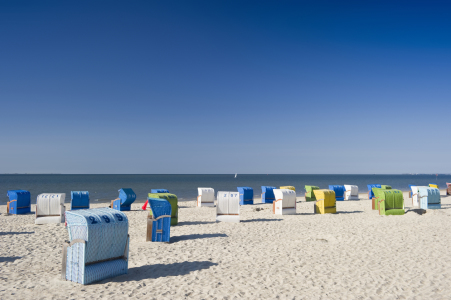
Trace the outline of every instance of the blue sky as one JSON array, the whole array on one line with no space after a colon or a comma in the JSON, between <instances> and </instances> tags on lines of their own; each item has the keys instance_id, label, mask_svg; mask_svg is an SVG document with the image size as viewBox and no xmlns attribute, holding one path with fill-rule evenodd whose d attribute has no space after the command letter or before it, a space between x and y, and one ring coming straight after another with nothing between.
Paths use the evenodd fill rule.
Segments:
<instances>
[{"instance_id":1,"label":"blue sky","mask_svg":"<svg viewBox=\"0 0 451 300\"><path fill-rule=\"evenodd\" d=\"M0 173L334 173L450 173L448 158L451 141L449 135L451 108L451 5L444 1L344 1L109 1L1 1L0 6L0 100L2 115L0 119Z\"/></svg>"}]
</instances>

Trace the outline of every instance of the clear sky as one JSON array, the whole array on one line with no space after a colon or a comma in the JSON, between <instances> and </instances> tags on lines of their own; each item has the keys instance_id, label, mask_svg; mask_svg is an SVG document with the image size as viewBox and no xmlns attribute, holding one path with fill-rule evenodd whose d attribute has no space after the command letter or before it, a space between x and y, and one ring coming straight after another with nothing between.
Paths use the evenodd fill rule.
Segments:
<instances>
[{"instance_id":1,"label":"clear sky","mask_svg":"<svg viewBox=\"0 0 451 300\"><path fill-rule=\"evenodd\" d=\"M356 173L450 173L451 125L451 6L448 1L208 1L0 1L0 173Z\"/></svg>"}]
</instances>

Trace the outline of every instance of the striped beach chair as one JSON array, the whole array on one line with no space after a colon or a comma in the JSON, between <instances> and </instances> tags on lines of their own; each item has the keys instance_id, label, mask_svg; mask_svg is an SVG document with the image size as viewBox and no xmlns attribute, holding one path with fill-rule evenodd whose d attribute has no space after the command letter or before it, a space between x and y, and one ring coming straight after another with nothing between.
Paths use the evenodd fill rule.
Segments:
<instances>
[{"instance_id":1,"label":"striped beach chair","mask_svg":"<svg viewBox=\"0 0 451 300\"><path fill-rule=\"evenodd\" d=\"M239 191L240 201L240 205L248 205L253 204L254 197L253 188L249 187L237 187L238 193Z\"/></svg>"},{"instance_id":2,"label":"striped beach chair","mask_svg":"<svg viewBox=\"0 0 451 300\"><path fill-rule=\"evenodd\" d=\"M276 188L277 187L269 186L261 186L262 190L261 199L263 204L264 203L273 203L275 199L274 191Z\"/></svg>"},{"instance_id":3,"label":"striped beach chair","mask_svg":"<svg viewBox=\"0 0 451 300\"><path fill-rule=\"evenodd\" d=\"M62 276L63 280L67 280L79 283L84 285L128 273L129 246L128 225L128 218L123 212L107 208L95 208L97 209L66 211L67 228L69 235L69 242L64 244L63 249Z\"/></svg>"},{"instance_id":4,"label":"striped beach chair","mask_svg":"<svg viewBox=\"0 0 451 300\"><path fill-rule=\"evenodd\" d=\"M219 222L232 222L236 223L240 222L240 201L239 192L233 192L221 191L217 193L217 203L216 220Z\"/></svg>"},{"instance_id":5,"label":"striped beach chair","mask_svg":"<svg viewBox=\"0 0 451 300\"><path fill-rule=\"evenodd\" d=\"M359 186L353 185L344 185L345 191L344 196L344 200L359 200L358 187Z\"/></svg>"},{"instance_id":6,"label":"striped beach chair","mask_svg":"<svg viewBox=\"0 0 451 300\"><path fill-rule=\"evenodd\" d=\"M335 213L336 213L336 205L335 192L331 190L325 189L321 189L317 190L313 190L314 194L315 194L316 200L314 208L314 213L318 214Z\"/></svg>"},{"instance_id":7,"label":"striped beach chair","mask_svg":"<svg viewBox=\"0 0 451 300\"><path fill-rule=\"evenodd\" d=\"M10 214L23 214L30 213L31 211L31 205L30 192L25 190L8 190L7 195L11 201L7 202L7 213Z\"/></svg>"},{"instance_id":8,"label":"striped beach chair","mask_svg":"<svg viewBox=\"0 0 451 300\"><path fill-rule=\"evenodd\" d=\"M376 201L375 207L379 212L380 215L404 215L405 213L404 208L404 204L403 195L402 191L394 189L389 189L373 188L373 192L375 196L374 198Z\"/></svg>"},{"instance_id":9,"label":"striped beach chair","mask_svg":"<svg viewBox=\"0 0 451 300\"><path fill-rule=\"evenodd\" d=\"M65 223L65 207L64 203L66 194L64 193L44 193L37 196L36 208L35 219L35 224L40 225L44 224L57 223Z\"/></svg>"},{"instance_id":10,"label":"striped beach chair","mask_svg":"<svg viewBox=\"0 0 451 300\"><path fill-rule=\"evenodd\" d=\"M215 205L215 198L214 189L212 188L204 188L200 187L198 188L197 207L205 206L212 207L216 206Z\"/></svg>"},{"instance_id":11,"label":"striped beach chair","mask_svg":"<svg viewBox=\"0 0 451 300\"><path fill-rule=\"evenodd\" d=\"M111 203L110 207L113 209L120 211L130 211L131 209L131 204L135 201L136 197L136 195L132 189L130 188L123 188L119 190L119 197L114 200L111 201Z\"/></svg>"},{"instance_id":12,"label":"striped beach chair","mask_svg":"<svg viewBox=\"0 0 451 300\"><path fill-rule=\"evenodd\" d=\"M85 209L89 209L90 205L89 192L87 191L71 191L71 209L69 210Z\"/></svg>"},{"instance_id":13,"label":"striped beach chair","mask_svg":"<svg viewBox=\"0 0 451 300\"><path fill-rule=\"evenodd\" d=\"M274 214L283 215L289 215L296 214L296 195L295 191L288 189L276 189L275 188L274 193L276 199L273 203L273 212Z\"/></svg>"},{"instance_id":14,"label":"striped beach chair","mask_svg":"<svg viewBox=\"0 0 451 300\"><path fill-rule=\"evenodd\" d=\"M418 188L419 208L426 209L441 209L441 202L440 191L438 188L419 186Z\"/></svg>"},{"instance_id":15,"label":"striped beach chair","mask_svg":"<svg viewBox=\"0 0 451 300\"><path fill-rule=\"evenodd\" d=\"M169 243L170 239L171 208L170 203L166 200L162 199L158 199L148 198L148 203L150 207L150 212L147 219L147 234L146 241L159 242L164 242Z\"/></svg>"}]
</instances>

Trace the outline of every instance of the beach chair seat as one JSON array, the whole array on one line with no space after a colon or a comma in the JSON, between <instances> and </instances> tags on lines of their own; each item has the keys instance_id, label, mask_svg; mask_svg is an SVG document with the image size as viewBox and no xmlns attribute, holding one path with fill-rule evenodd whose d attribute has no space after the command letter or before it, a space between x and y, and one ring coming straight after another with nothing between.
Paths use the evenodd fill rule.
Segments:
<instances>
[{"instance_id":1,"label":"beach chair seat","mask_svg":"<svg viewBox=\"0 0 451 300\"><path fill-rule=\"evenodd\" d=\"M164 199L168 201L170 203L171 207L171 226L174 226L178 224L178 199L176 195L169 193L149 193L147 198L160 199Z\"/></svg>"},{"instance_id":2,"label":"beach chair seat","mask_svg":"<svg viewBox=\"0 0 451 300\"><path fill-rule=\"evenodd\" d=\"M119 197L114 200L111 201L111 203L110 207L113 209L120 211L130 211L131 209L131 204L135 201L136 197L136 195L132 189L130 188L123 188L119 190L118 189L119 195Z\"/></svg>"},{"instance_id":3,"label":"beach chair seat","mask_svg":"<svg viewBox=\"0 0 451 300\"><path fill-rule=\"evenodd\" d=\"M65 193L44 193L37 196L36 208L35 219L35 224L40 225L44 224L57 223L65 223L65 204L64 206L65 198Z\"/></svg>"},{"instance_id":4,"label":"beach chair seat","mask_svg":"<svg viewBox=\"0 0 451 300\"><path fill-rule=\"evenodd\" d=\"M273 203L273 213L276 214L281 215L285 215L296 214L296 195L295 191L288 189L273 189L276 200Z\"/></svg>"},{"instance_id":5,"label":"beach chair seat","mask_svg":"<svg viewBox=\"0 0 451 300\"><path fill-rule=\"evenodd\" d=\"M439 188L438 184L433 183L429 183L429 187L435 188L439 189Z\"/></svg>"},{"instance_id":6,"label":"beach chair seat","mask_svg":"<svg viewBox=\"0 0 451 300\"><path fill-rule=\"evenodd\" d=\"M333 190L335 193L336 202L337 201L342 201L344 200L345 188L343 185L329 185L329 190Z\"/></svg>"},{"instance_id":7,"label":"beach chair seat","mask_svg":"<svg viewBox=\"0 0 451 300\"><path fill-rule=\"evenodd\" d=\"M318 190L313 190L316 200L314 208L314 213L318 214L335 213L336 213L336 203L335 192L331 190L325 189L316 189Z\"/></svg>"},{"instance_id":8,"label":"beach chair seat","mask_svg":"<svg viewBox=\"0 0 451 300\"><path fill-rule=\"evenodd\" d=\"M84 285L128 273L129 244L128 227L128 221L127 217L123 212L109 208L94 208L96 209L67 211L66 213L67 227L69 235L69 242L64 244L63 251L62 276L63 280L67 280L79 283Z\"/></svg>"},{"instance_id":9,"label":"beach chair seat","mask_svg":"<svg viewBox=\"0 0 451 300\"><path fill-rule=\"evenodd\" d=\"M344 185L345 190L344 195L344 200L359 200L358 187L359 186L353 185Z\"/></svg>"},{"instance_id":10,"label":"beach chair seat","mask_svg":"<svg viewBox=\"0 0 451 300\"><path fill-rule=\"evenodd\" d=\"M215 198L214 189L212 188L198 188L197 207L205 206L210 207L214 207L215 205Z\"/></svg>"},{"instance_id":11,"label":"beach chair seat","mask_svg":"<svg viewBox=\"0 0 451 300\"><path fill-rule=\"evenodd\" d=\"M249 187L237 187L237 189L239 193L240 201L240 205L249 205L253 204L254 198L253 188Z\"/></svg>"},{"instance_id":12,"label":"beach chair seat","mask_svg":"<svg viewBox=\"0 0 451 300\"><path fill-rule=\"evenodd\" d=\"M404 208L404 204L403 195L402 191L394 189L389 189L373 188L374 197L377 202L376 205L380 215L404 215L405 213Z\"/></svg>"},{"instance_id":13,"label":"beach chair seat","mask_svg":"<svg viewBox=\"0 0 451 300\"><path fill-rule=\"evenodd\" d=\"M421 186L418 187L419 208L424 209L441 209L441 203L440 190L437 188Z\"/></svg>"},{"instance_id":14,"label":"beach chair seat","mask_svg":"<svg viewBox=\"0 0 451 300\"><path fill-rule=\"evenodd\" d=\"M217 193L217 200L216 221L221 222L232 222L236 223L240 222L240 197L239 192L233 192L221 191Z\"/></svg>"},{"instance_id":15,"label":"beach chair seat","mask_svg":"<svg viewBox=\"0 0 451 300\"><path fill-rule=\"evenodd\" d=\"M295 191L296 191L295 187L293 186L280 186L279 189L289 189Z\"/></svg>"},{"instance_id":16,"label":"beach chair seat","mask_svg":"<svg viewBox=\"0 0 451 300\"><path fill-rule=\"evenodd\" d=\"M381 185L379 184L369 184L367 185L368 189L368 199L371 200L374 198L374 194L372 190L373 187L377 188L381 188ZM373 206L374 208L374 205Z\"/></svg>"},{"instance_id":17,"label":"beach chair seat","mask_svg":"<svg viewBox=\"0 0 451 300\"><path fill-rule=\"evenodd\" d=\"M89 209L90 205L89 192L87 191L71 191L71 210L85 209Z\"/></svg>"},{"instance_id":18,"label":"beach chair seat","mask_svg":"<svg viewBox=\"0 0 451 300\"><path fill-rule=\"evenodd\" d=\"M149 213L147 220L147 232L146 241L159 242L164 242L169 243L170 239L171 208L170 204L167 200L158 198L159 199L147 198L151 213Z\"/></svg>"},{"instance_id":19,"label":"beach chair seat","mask_svg":"<svg viewBox=\"0 0 451 300\"><path fill-rule=\"evenodd\" d=\"M273 203L275 199L275 196L274 191L276 188L277 187L269 186L261 186L262 190L261 199L263 204L264 203Z\"/></svg>"},{"instance_id":20,"label":"beach chair seat","mask_svg":"<svg viewBox=\"0 0 451 300\"><path fill-rule=\"evenodd\" d=\"M25 190L9 190L7 193L7 197L8 196L10 201L7 202L7 213L10 214L23 214L30 213L31 211L31 205L30 192Z\"/></svg>"},{"instance_id":21,"label":"beach chair seat","mask_svg":"<svg viewBox=\"0 0 451 300\"><path fill-rule=\"evenodd\" d=\"M316 199L315 195L313 191L315 190L319 190L319 187L317 186L305 185L305 200L308 201L316 201Z\"/></svg>"},{"instance_id":22,"label":"beach chair seat","mask_svg":"<svg viewBox=\"0 0 451 300\"><path fill-rule=\"evenodd\" d=\"M446 183L447 186L446 195L451 195L451 183Z\"/></svg>"}]
</instances>

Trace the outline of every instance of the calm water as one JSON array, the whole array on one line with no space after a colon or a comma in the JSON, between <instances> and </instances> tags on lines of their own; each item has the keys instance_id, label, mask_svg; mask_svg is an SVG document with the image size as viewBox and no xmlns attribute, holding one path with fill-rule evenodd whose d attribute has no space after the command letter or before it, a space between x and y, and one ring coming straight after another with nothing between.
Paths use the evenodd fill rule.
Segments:
<instances>
[{"instance_id":1,"label":"calm water","mask_svg":"<svg viewBox=\"0 0 451 300\"><path fill-rule=\"evenodd\" d=\"M359 192L366 192L366 184L385 184L390 185L394 188L406 191L409 184L424 185L431 183L438 183L440 188L446 188L445 182L451 182L451 175L439 175L437 181L435 175L300 175L251 175L239 174L236 179L233 174L223 175L55 175L0 175L0 203L5 204L7 200L6 194L9 189L22 189L30 191L33 203L35 203L37 195L41 193L66 193L66 202L70 202L70 191L89 191L91 201L107 201L118 197L118 188L132 188L137 195L137 200L144 200L152 188L164 188L177 195L181 201L186 200L192 200L197 198L197 187L211 187L218 191L236 191L236 186L251 186L254 190L254 194L260 196L262 185L274 186L289 185L295 186L298 196L304 195L304 185L314 185L327 189L329 184L353 184L359 186Z\"/></svg>"}]
</instances>

